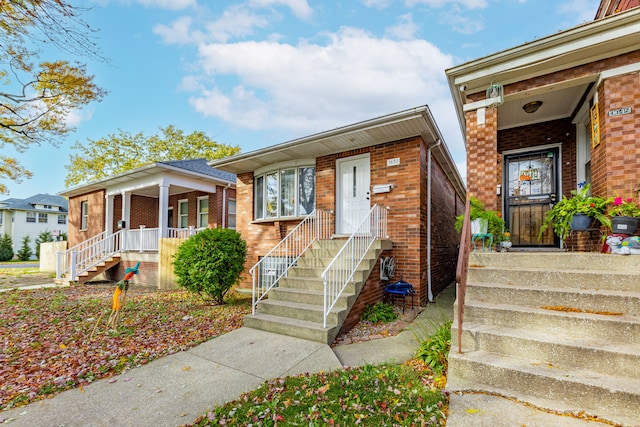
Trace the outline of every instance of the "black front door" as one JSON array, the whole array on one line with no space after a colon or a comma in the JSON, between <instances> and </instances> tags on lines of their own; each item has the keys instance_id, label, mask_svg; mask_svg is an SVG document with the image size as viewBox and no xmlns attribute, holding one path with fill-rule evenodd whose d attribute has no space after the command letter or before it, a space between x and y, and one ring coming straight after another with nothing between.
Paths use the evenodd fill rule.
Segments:
<instances>
[{"instance_id":1,"label":"black front door","mask_svg":"<svg viewBox=\"0 0 640 427\"><path fill-rule=\"evenodd\" d=\"M558 148L553 148L545 150L508 155L505 157L506 189L506 213L505 222L511 233L511 238L514 246L530 247L558 246L559 242L550 227L539 237L540 228L548 211L556 201L558 185Z\"/></svg>"}]
</instances>

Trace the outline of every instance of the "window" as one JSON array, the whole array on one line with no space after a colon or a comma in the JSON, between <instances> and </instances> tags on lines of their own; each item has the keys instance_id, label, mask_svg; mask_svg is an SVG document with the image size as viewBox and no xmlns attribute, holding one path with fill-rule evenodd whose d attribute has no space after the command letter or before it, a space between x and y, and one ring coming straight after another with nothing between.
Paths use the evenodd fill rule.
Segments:
<instances>
[{"instance_id":1,"label":"window","mask_svg":"<svg viewBox=\"0 0 640 427\"><path fill-rule=\"evenodd\" d=\"M208 225L209 203L209 199L207 195L206 197L202 197L198 198L198 221L197 226L198 228L207 227Z\"/></svg>"},{"instance_id":2,"label":"window","mask_svg":"<svg viewBox=\"0 0 640 427\"><path fill-rule=\"evenodd\" d=\"M236 230L236 200L234 199L229 199L228 204L228 210L227 217L228 215L227 224L227 228Z\"/></svg>"},{"instance_id":3,"label":"window","mask_svg":"<svg viewBox=\"0 0 640 427\"><path fill-rule=\"evenodd\" d=\"M29 223L35 223L36 221L36 213L34 212L26 212L26 222Z\"/></svg>"},{"instance_id":4,"label":"window","mask_svg":"<svg viewBox=\"0 0 640 427\"><path fill-rule=\"evenodd\" d=\"M182 200L178 201L178 227L181 228L187 228L188 226L188 201L186 200Z\"/></svg>"},{"instance_id":5,"label":"window","mask_svg":"<svg viewBox=\"0 0 640 427\"><path fill-rule=\"evenodd\" d=\"M315 208L315 166L293 167L270 172L254 177L254 219L303 216L311 213Z\"/></svg>"},{"instance_id":6,"label":"window","mask_svg":"<svg viewBox=\"0 0 640 427\"><path fill-rule=\"evenodd\" d=\"M51 210L52 208L52 206L50 205L44 205L44 209L48 209Z\"/></svg>"},{"instance_id":7,"label":"window","mask_svg":"<svg viewBox=\"0 0 640 427\"><path fill-rule=\"evenodd\" d=\"M65 214L58 214L57 223L60 224L66 224L67 222L67 215Z\"/></svg>"},{"instance_id":8,"label":"window","mask_svg":"<svg viewBox=\"0 0 640 427\"><path fill-rule=\"evenodd\" d=\"M48 221L48 214L46 213L38 213L38 223L45 223L45 225Z\"/></svg>"},{"instance_id":9,"label":"window","mask_svg":"<svg viewBox=\"0 0 640 427\"><path fill-rule=\"evenodd\" d=\"M88 201L82 201L81 204L81 224L80 229L83 230L87 230L88 228L88 218L89 214L88 205Z\"/></svg>"}]
</instances>

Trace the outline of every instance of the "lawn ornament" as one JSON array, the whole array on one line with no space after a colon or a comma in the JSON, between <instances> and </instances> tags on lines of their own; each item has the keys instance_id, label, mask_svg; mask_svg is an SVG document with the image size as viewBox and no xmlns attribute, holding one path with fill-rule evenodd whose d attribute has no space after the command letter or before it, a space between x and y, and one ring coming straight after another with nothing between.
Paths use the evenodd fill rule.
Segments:
<instances>
[{"instance_id":1,"label":"lawn ornament","mask_svg":"<svg viewBox=\"0 0 640 427\"><path fill-rule=\"evenodd\" d=\"M117 321L119 316L120 310L126 299L126 294L129 287L129 282L135 274L138 274L138 270L140 263L139 261L133 268L126 268L125 272L125 276L121 281L117 282L112 299L112 309L107 324L107 328L116 329Z\"/></svg>"}]
</instances>

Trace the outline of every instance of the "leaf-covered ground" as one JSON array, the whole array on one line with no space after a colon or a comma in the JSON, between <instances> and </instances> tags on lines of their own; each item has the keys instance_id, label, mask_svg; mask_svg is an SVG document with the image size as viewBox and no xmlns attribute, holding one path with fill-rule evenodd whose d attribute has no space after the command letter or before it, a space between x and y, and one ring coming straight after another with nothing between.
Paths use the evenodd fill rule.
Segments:
<instances>
[{"instance_id":1,"label":"leaf-covered ground","mask_svg":"<svg viewBox=\"0 0 640 427\"><path fill-rule=\"evenodd\" d=\"M66 389L84 385L100 378L109 377L162 356L187 349L202 342L240 327L244 316L250 312L250 300L237 298L225 306L214 306L204 303L199 297L180 291L166 292L132 286L129 290L115 331L106 330L106 323L109 316L114 285L87 285L62 288L0 292L0 410L23 405Z\"/></svg>"}]
</instances>

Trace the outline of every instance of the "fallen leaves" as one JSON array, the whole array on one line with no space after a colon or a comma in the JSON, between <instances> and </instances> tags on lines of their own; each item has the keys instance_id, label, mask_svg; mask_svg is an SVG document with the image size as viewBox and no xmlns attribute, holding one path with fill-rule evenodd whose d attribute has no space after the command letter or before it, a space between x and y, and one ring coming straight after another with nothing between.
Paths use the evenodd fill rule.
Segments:
<instances>
[{"instance_id":1,"label":"fallen leaves","mask_svg":"<svg viewBox=\"0 0 640 427\"><path fill-rule=\"evenodd\" d=\"M614 316L620 316L624 314L620 312L597 311L591 310L585 310L577 308L562 306L544 306L540 308L547 310L564 312L583 313L594 314Z\"/></svg>"},{"instance_id":2,"label":"fallen leaves","mask_svg":"<svg viewBox=\"0 0 640 427\"><path fill-rule=\"evenodd\" d=\"M86 285L77 287L11 291L0 294L0 408L17 407L70 388L83 386L97 379L109 377L163 356L185 350L211 338L241 327L243 318L250 310L248 301L222 306L205 305L200 298L181 291L158 291L153 289L135 288L129 291L127 300L123 307L117 332L105 330L102 313L109 310L113 285ZM90 340L94 326L97 331Z\"/></svg>"}]
</instances>

